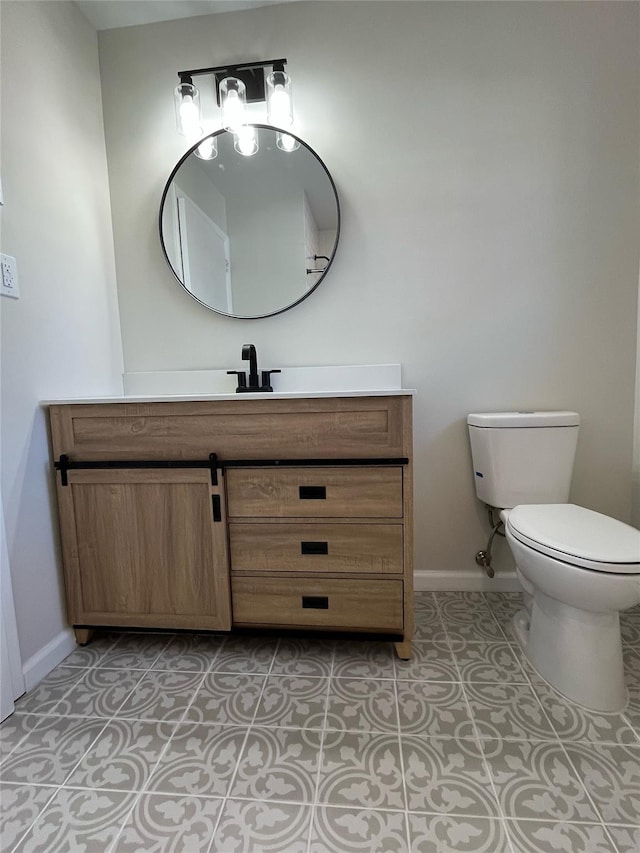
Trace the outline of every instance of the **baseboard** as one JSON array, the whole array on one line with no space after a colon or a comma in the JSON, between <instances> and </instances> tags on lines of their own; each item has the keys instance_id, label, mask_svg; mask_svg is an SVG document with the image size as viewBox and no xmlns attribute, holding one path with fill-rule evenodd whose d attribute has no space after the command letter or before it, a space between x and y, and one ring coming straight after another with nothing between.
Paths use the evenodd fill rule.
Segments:
<instances>
[{"instance_id":1,"label":"baseboard","mask_svg":"<svg viewBox=\"0 0 640 853\"><path fill-rule=\"evenodd\" d=\"M26 690L30 690L35 686L72 652L76 646L75 636L71 629L66 629L61 632L39 651L28 659L23 666L23 672Z\"/></svg>"},{"instance_id":2,"label":"baseboard","mask_svg":"<svg viewBox=\"0 0 640 853\"><path fill-rule=\"evenodd\" d=\"M522 588L515 572L499 572L492 579L481 571L439 571L417 570L414 574L414 588L418 591L476 591L519 592Z\"/></svg>"}]
</instances>

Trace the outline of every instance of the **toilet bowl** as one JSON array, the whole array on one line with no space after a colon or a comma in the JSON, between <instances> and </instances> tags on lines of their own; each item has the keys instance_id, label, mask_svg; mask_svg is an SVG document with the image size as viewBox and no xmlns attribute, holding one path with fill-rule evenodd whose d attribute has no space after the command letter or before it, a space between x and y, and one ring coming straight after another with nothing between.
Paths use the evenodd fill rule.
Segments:
<instances>
[{"instance_id":1,"label":"toilet bowl","mask_svg":"<svg viewBox=\"0 0 640 853\"><path fill-rule=\"evenodd\" d=\"M640 531L621 522L568 502L580 421L578 413L570 411L519 411L470 414L467 419L471 448L475 488L478 499L499 511L525 595L525 610L514 617L514 632L532 666L556 690L578 704L599 712L618 712L626 705L619 612L640 603Z\"/></svg>"},{"instance_id":2,"label":"toilet bowl","mask_svg":"<svg viewBox=\"0 0 640 853\"><path fill-rule=\"evenodd\" d=\"M526 611L514 617L514 632L527 658L540 675L564 696L592 710L614 712L622 710L627 703L618 612L640 603L640 531L599 513L571 504L521 505L501 513L507 538L527 600Z\"/></svg>"}]
</instances>

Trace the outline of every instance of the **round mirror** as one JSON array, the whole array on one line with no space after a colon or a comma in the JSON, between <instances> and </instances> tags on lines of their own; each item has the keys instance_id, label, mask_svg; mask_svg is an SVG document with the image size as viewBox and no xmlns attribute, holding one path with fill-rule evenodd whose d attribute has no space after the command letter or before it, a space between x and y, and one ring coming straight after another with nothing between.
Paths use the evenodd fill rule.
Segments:
<instances>
[{"instance_id":1,"label":"round mirror","mask_svg":"<svg viewBox=\"0 0 640 853\"><path fill-rule=\"evenodd\" d=\"M302 301L319 285L332 263L339 237L340 209L334 182L320 157L298 137L265 125L250 125L247 133L256 135L257 151L249 155L240 152L253 149L224 129L211 134L188 151L174 168L165 187L160 208L160 237L164 255L179 283L202 305L227 316L248 319L277 315ZM202 159L213 152L212 159Z\"/></svg>"}]
</instances>

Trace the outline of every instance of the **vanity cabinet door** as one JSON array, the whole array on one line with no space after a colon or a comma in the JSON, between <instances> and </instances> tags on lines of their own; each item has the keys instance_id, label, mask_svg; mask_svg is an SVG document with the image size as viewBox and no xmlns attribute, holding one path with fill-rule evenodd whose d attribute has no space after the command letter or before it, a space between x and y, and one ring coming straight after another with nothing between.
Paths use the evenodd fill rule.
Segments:
<instances>
[{"instance_id":1,"label":"vanity cabinet door","mask_svg":"<svg viewBox=\"0 0 640 853\"><path fill-rule=\"evenodd\" d=\"M58 489L69 613L72 624L201 629L229 629L231 623L227 549L224 516L224 494L212 486L209 470L116 469L72 470L68 472L68 485L58 484Z\"/></svg>"}]
</instances>

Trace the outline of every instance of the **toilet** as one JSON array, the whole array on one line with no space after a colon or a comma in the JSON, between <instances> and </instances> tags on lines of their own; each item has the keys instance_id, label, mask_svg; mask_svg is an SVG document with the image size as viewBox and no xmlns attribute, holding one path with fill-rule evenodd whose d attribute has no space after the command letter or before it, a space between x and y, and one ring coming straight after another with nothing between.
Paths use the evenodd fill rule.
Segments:
<instances>
[{"instance_id":1,"label":"toilet","mask_svg":"<svg viewBox=\"0 0 640 853\"><path fill-rule=\"evenodd\" d=\"M560 411L556 412L510 412L471 414L467 417L477 498L499 511L525 597L525 609L514 616L513 626L516 638L533 667L558 693L591 710L616 713L626 706L619 612L640 603L640 531L615 519L568 502L580 420L576 412Z\"/></svg>"}]
</instances>

